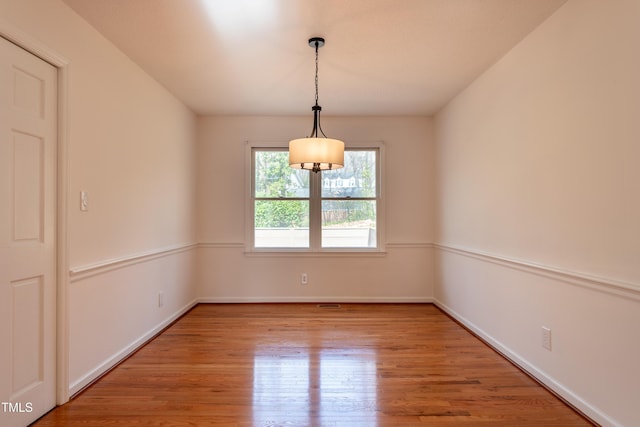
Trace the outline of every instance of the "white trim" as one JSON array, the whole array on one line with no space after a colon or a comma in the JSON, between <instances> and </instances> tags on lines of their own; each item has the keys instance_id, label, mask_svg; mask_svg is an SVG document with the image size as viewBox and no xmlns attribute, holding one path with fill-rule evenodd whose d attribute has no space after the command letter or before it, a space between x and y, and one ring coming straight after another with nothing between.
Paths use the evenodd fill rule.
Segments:
<instances>
[{"instance_id":1,"label":"white trim","mask_svg":"<svg viewBox=\"0 0 640 427\"><path fill-rule=\"evenodd\" d=\"M75 267L69 270L70 280L73 283L96 275L110 272L118 269L145 262L155 259L171 255L190 250L199 246L195 243L188 243L186 244L176 245L116 258L107 260L92 264Z\"/></svg>"},{"instance_id":2,"label":"white trim","mask_svg":"<svg viewBox=\"0 0 640 427\"><path fill-rule=\"evenodd\" d=\"M469 249L460 248L442 244L433 244L434 247L445 252L476 259L506 267L575 285L635 300L640 300L640 284L619 281L614 279L599 277L583 273L563 269L556 267L497 255Z\"/></svg>"},{"instance_id":3,"label":"white trim","mask_svg":"<svg viewBox=\"0 0 640 427\"><path fill-rule=\"evenodd\" d=\"M332 250L315 251L309 250L299 250L283 248L260 249L246 250L245 243L223 243L225 242L218 243L208 242L197 244L198 248L215 249L231 249L242 250L243 254L248 257L279 257L283 258L292 257L310 257L314 258L331 257L384 257L388 253L378 250Z\"/></svg>"},{"instance_id":4,"label":"white trim","mask_svg":"<svg viewBox=\"0 0 640 427\"><path fill-rule=\"evenodd\" d=\"M58 68L62 68L68 66L70 62L69 60L44 44L30 36L4 19L0 18L0 35L15 44L43 60Z\"/></svg>"},{"instance_id":5,"label":"white trim","mask_svg":"<svg viewBox=\"0 0 640 427\"><path fill-rule=\"evenodd\" d=\"M246 251L246 247L244 243L238 242L206 242L197 244L197 248L216 249L231 249L242 250L245 256L250 257L314 257L318 258L329 257L383 257L387 255L389 250L402 249L431 249L435 247L433 243L427 242L395 242L386 244L387 251L361 249L357 250L348 249L344 250L337 249L331 250L326 249L322 251L299 250L285 249L280 250L276 249L267 249Z\"/></svg>"},{"instance_id":6,"label":"white trim","mask_svg":"<svg viewBox=\"0 0 640 427\"><path fill-rule=\"evenodd\" d=\"M58 131L57 135L56 208L56 377L56 404L60 405L66 403L69 399L69 340L68 299L68 277L66 273L69 267L69 241L67 204L69 187L69 124L70 110L69 106L70 68L70 61L39 41L33 38L0 17L0 36L8 40L57 68L57 125Z\"/></svg>"},{"instance_id":7,"label":"white trim","mask_svg":"<svg viewBox=\"0 0 640 427\"><path fill-rule=\"evenodd\" d=\"M299 297L283 296L279 297L267 296L261 297L202 297L198 299L198 303L296 303L384 303L414 303L421 304L434 302L434 298L428 297L359 297L349 296L339 297L335 296L327 297L320 296L310 297Z\"/></svg>"},{"instance_id":8,"label":"white trim","mask_svg":"<svg viewBox=\"0 0 640 427\"><path fill-rule=\"evenodd\" d=\"M519 368L539 381L556 393L592 420L604 426L618 426L619 424L597 408L591 405L585 401L570 389L555 380L545 372L540 370L530 363L523 357L502 344L492 336L466 318L437 299L434 299L434 304L454 319L462 324L476 335L483 341L504 357L513 363Z\"/></svg>"},{"instance_id":9,"label":"white trim","mask_svg":"<svg viewBox=\"0 0 640 427\"><path fill-rule=\"evenodd\" d=\"M67 273L69 266L68 196L69 192L69 110L69 101L68 90L70 81L69 77L70 73L69 66L59 66L58 71L58 150L57 154L58 158L57 209L57 278L58 282L57 295L57 405L65 404L69 399L69 326L68 289L69 281Z\"/></svg>"},{"instance_id":10,"label":"white trim","mask_svg":"<svg viewBox=\"0 0 640 427\"><path fill-rule=\"evenodd\" d=\"M243 249L243 251L245 247L244 243L240 242L236 243L230 242L208 242L204 243L199 243L198 246L200 248L231 249L229 248L238 249Z\"/></svg>"},{"instance_id":11,"label":"white trim","mask_svg":"<svg viewBox=\"0 0 640 427\"><path fill-rule=\"evenodd\" d=\"M253 204L253 188L254 184L253 161L253 148L264 147L268 147L267 143L245 141L245 151L244 155L245 161L244 181L243 186L245 205L244 203L245 229L245 240L243 244L245 251L251 251L253 247L254 235L254 225L255 223L252 202Z\"/></svg>"},{"instance_id":12,"label":"white trim","mask_svg":"<svg viewBox=\"0 0 640 427\"><path fill-rule=\"evenodd\" d=\"M77 381L70 385L70 394L74 395L89 385L122 361L128 357L152 339L159 333L173 322L178 319L196 305L198 304L197 298L188 303L166 319L142 335L127 346L104 361Z\"/></svg>"},{"instance_id":13,"label":"white trim","mask_svg":"<svg viewBox=\"0 0 640 427\"><path fill-rule=\"evenodd\" d=\"M333 250L311 251L313 250L299 251L284 248L282 249L272 248L274 249L264 249L248 251L244 251L244 255L248 257L309 257L313 258L334 257L346 258L344 257L384 257L387 255L387 251L373 250L368 251L359 249L347 250Z\"/></svg>"},{"instance_id":14,"label":"white trim","mask_svg":"<svg viewBox=\"0 0 640 427\"><path fill-rule=\"evenodd\" d=\"M414 248L421 249L430 249L435 247L433 243L427 242L388 242L386 245L387 248L403 248L410 249Z\"/></svg>"},{"instance_id":15,"label":"white trim","mask_svg":"<svg viewBox=\"0 0 640 427\"><path fill-rule=\"evenodd\" d=\"M386 244L386 248L434 248L436 244L429 242L390 242ZM243 242L202 242L198 243L198 247L207 248L244 248L245 246ZM373 251L362 251L365 252L375 252Z\"/></svg>"}]
</instances>

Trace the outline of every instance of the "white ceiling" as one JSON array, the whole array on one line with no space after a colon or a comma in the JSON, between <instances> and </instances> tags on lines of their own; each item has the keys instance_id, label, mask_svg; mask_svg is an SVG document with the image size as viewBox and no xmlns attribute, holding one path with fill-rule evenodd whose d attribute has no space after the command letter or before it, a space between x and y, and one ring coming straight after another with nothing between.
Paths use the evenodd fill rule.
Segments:
<instances>
[{"instance_id":1,"label":"white ceiling","mask_svg":"<svg viewBox=\"0 0 640 427\"><path fill-rule=\"evenodd\" d=\"M325 115L432 115L562 5L565 0L180 0L62 0L195 112L201 114L310 115L314 99L314 51L307 43L311 36L323 36L327 43L319 52L319 102Z\"/></svg>"}]
</instances>

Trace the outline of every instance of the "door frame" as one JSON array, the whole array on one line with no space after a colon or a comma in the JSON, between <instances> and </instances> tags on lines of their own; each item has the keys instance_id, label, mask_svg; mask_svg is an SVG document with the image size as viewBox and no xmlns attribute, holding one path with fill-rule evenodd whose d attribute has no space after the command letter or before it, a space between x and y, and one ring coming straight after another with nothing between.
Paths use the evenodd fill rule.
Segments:
<instances>
[{"instance_id":1,"label":"door frame","mask_svg":"<svg viewBox=\"0 0 640 427\"><path fill-rule=\"evenodd\" d=\"M0 18L0 36L6 39L57 68L57 153L56 176L56 314L56 404L61 405L69 401L69 329L68 304L69 262L68 215L69 169L68 165L69 155L68 151L69 141L69 98L68 94L69 84L70 61L66 58L13 25Z\"/></svg>"}]
</instances>

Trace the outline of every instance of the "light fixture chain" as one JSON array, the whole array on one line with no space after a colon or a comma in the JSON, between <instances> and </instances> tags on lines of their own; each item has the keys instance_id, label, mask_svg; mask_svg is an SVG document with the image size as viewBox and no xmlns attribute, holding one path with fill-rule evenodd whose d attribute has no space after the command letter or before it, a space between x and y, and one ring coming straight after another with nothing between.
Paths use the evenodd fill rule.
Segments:
<instances>
[{"instance_id":1,"label":"light fixture chain","mask_svg":"<svg viewBox=\"0 0 640 427\"><path fill-rule=\"evenodd\" d=\"M292 140L289 144L289 164L292 168L309 170L315 173L325 170L341 169L344 165L344 143L339 140L327 138L320 124L320 115L322 108L318 105L319 97L319 48L325 44L324 38L320 37L313 37L308 40L309 47L315 47L315 104L312 108L313 114L313 128L311 133L308 137Z\"/></svg>"},{"instance_id":2,"label":"light fixture chain","mask_svg":"<svg viewBox=\"0 0 640 427\"><path fill-rule=\"evenodd\" d=\"M319 43L317 40L315 43L315 105L318 105L318 80L319 82L318 75L318 55Z\"/></svg>"}]
</instances>

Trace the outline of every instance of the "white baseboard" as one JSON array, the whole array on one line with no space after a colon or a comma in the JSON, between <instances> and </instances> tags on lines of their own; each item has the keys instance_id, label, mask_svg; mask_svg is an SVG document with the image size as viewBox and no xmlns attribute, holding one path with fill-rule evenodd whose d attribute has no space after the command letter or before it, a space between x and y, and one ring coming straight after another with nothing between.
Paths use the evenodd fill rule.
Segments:
<instances>
[{"instance_id":1,"label":"white baseboard","mask_svg":"<svg viewBox=\"0 0 640 427\"><path fill-rule=\"evenodd\" d=\"M592 420L603 426L608 426L615 427L620 425L597 408L589 404L572 391L538 368L530 363L522 356L514 352L480 328L468 319L438 300L434 298L434 304L446 313L471 331L487 344L526 373L534 378Z\"/></svg>"},{"instance_id":2,"label":"white baseboard","mask_svg":"<svg viewBox=\"0 0 640 427\"><path fill-rule=\"evenodd\" d=\"M432 303L434 298L428 297L338 297L334 296L328 297L268 297L202 297L198 299L198 303Z\"/></svg>"},{"instance_id":3,"label":"white baseboard","mask_svg":"<svg viewBox=\"0 0 640 427\"><path fill-rule=\"evenodd\" d=\"M199 300L195 299L184 306L150 330L145 333L120 351L113 355L74 383L70 384L69 391L71 397L98 379L118 364L136 351L169 325L187 312L197 304Z\"/></svg>"}]
</instances>

